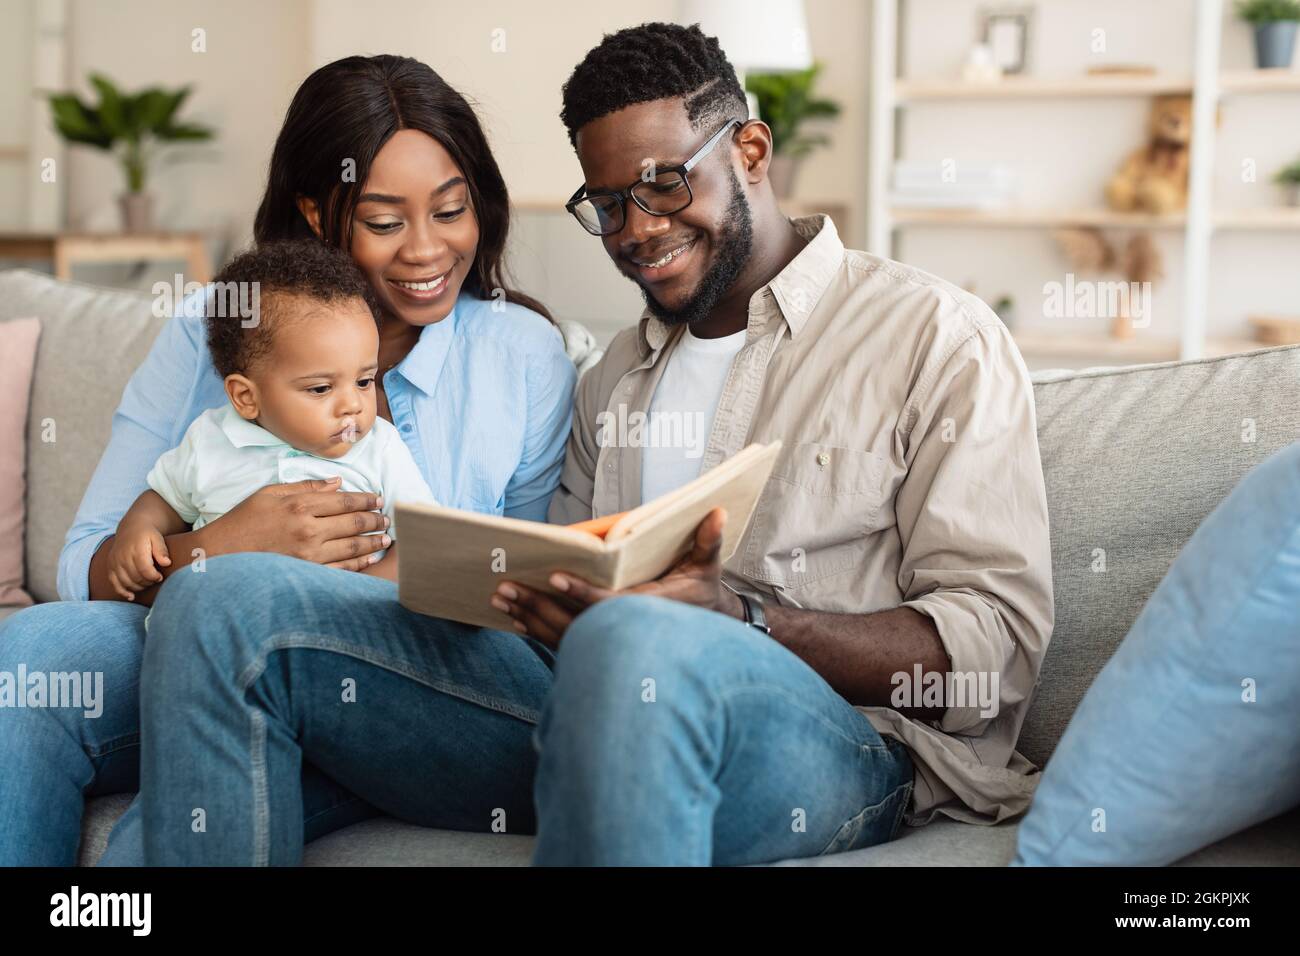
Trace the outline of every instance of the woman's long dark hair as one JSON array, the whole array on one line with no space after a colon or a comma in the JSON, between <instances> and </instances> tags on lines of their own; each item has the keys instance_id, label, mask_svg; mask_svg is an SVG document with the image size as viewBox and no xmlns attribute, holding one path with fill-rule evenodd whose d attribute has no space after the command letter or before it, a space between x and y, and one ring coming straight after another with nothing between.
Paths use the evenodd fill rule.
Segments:
<instances>
[{"instance_id":1,"label":"woman's long dark hair","mask_svg":"<svg viewBox=\"0 0 1300 956\"><path fill-rule=\"evenodd\" d=\"M392 135L403 129L421 130L443 146L465 176L480 232L476 256L465 286L481 298L491 298L495 289L503 290L505 298L555 320L540 302L507 286L503 258L510 218L507 188L476 115L470 104L427 65L407 57L383 55L371 57L350 56L320 67L303 82L290 105L272 154L267 188L256 215L254 233L256 243L312 237L313 233L296 205L299 197L312 198L319 207L322 240L345 251L351 246L353 213L375 156ZM354 160L355 169L345 167L345 160Z\"/></svg>"}]
</instances>

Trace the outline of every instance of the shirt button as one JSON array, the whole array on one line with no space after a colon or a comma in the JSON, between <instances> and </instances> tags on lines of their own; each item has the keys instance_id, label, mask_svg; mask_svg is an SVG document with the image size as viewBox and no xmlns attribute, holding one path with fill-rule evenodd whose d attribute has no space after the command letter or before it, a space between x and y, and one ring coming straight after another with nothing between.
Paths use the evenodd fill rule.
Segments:
<instances>
[{"instance_id":1,"label":"shirt button","mask_svg":"<svg viewBox=\"0 0 1300 956\"><path fill-rule=\"evenodd\" d=\"M817 454L817 464L823 468L830 463L830 455L825 452Z\"/></svg>"},{"instance_id":2,"label":"shirt button","mask_svg":"<svg viewBox=\"0 0 1300 956\"><path fill-rule=\"evenodd\" d=\"M412 428L411 424L405 423L399 428L403 433L407 433L411 432Z\"/></svg>"}]
</instances>

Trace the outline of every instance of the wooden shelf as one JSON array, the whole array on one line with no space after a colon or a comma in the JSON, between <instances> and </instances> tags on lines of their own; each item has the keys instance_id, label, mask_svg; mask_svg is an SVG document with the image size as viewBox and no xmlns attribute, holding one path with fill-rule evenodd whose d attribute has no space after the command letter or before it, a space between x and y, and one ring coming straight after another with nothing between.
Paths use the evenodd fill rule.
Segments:
<instances>
[{"instance_id":1,"label":"wooden shelf","mask_svg":"<svg viewBox=\"0 0 1300 956\"><path fill-rule=\"evenodd\" d=\"M895 87L895 102L935 100L1066 98L1147 96L1170 93L1192 93L1192 83L1189 78L1158 75L1100 75L1067 78L1005 77L998 81L983 83L972 83L948 80L900 80Z\"/></svg>"},{"instance_id":2,"label":"wooden shelf","mask_svg":"<svg viewBox=\"0 0 1300 956\"><path fill-rule=\"evenodd\" d=\"M1219 76L1219 86L1222 93L1233 94L1291 92L1300 92L1300 70L1284 69L1262 69L1224 72Z\"/></svg>"},{"instance_id":3,"label":"wooden shelf","mask_svg":"<svg viewBox=\"0 0 1300 956\"><path fill-rule=\"evenodd\" d=\"M1182 229L1186 222L1186 213L1159 215L1117 212L1103 208L1016 208L982 209L900 208L891 211L893 225L901 226L927 226L1017 228L1048 228L1072 226L1167 229ZM1280 207L1215 212L1213 222L1216 229L1236 231L1259 230L1300 230L1300 207Z\"/></svg>"},{"instance_id":4,"label":"wooden shelf","mask_svg":"<svg viewBox=\"0 0 1300 956\"><path fill-rule=\"evenodd\" d=\"M1190 78L1155 74L1147 75L1086 76L1067 78L1005 77L998 81L981 83L939 79L901 80L895 86L895 102L1053 98L1140 97L1167 94L1191 94L1194 88ZM1219 75L1219 91L1225 95L1259 93L1300 92L1300 70L1285 68L1226 71Z\"/></svg>"},{"instance_id":5,"label":"wooden shelf","mask_svg":"<svg viewBox=\"0 0 1300 956\"><path fill-rule=\"evenodd\" d=\"M1080 360L1087 359L1129 364L1177 360L1181 354L1178 340L1144 336L1140 331L1133 339L1121 340L1102 334L1074 333L1056 333L1031 329L1013 331L1013 337L1022 353L1030 356ZM1213 338L1206 341L1205 356L1211 357L1274 347L1246 338Z\"/></svg>"},{"instance_id":6,"label":"wooden shelf","mask_svg":"<svg viewBox=\"0 0 1300 956\"><path fill-rule=\"evenodd\" d=\"M1300 207L1266 207L1264 208L1217 212L1214 217L1215 228L1225 230L1300 230Z\"/></svg>"},{"instance_id":7,"label":"wooden shelf","mask_svg":"<svg viewBox=\"0 0 1300 956\"><path fill-rule=\"evenodd\" d=\"M1160 216L1144 213L1123 213L1101 208L1014 208L982 209L899 208L890 211L894 225L1015 227L1034 228L1066 226L1133 227L1180 229L1185 225L1186 217L1182 212Z\"/></svg>"}]
</instances>

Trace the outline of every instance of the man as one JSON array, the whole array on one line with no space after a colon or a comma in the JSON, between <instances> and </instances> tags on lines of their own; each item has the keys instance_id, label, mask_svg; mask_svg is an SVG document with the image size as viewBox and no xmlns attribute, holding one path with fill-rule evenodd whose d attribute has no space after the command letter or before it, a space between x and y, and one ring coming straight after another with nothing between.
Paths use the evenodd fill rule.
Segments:
<instances>
[{"instance_id":1,"label":"man","mask_svg":"<svg viewBox=\"0 0 1300 956\"><path fill-rule=\"evenodd\" d=\"M645 295L646 311L581 382L560 490L550 505L552 523L616 513L671 490L753 442L783 441L782 453L740 545L724 568L719 559L722 512L707 517L686 560L658 581L615 595L563 573L552 578L561 600L506 581L493 599L530 637L559 648L556 675L539 727L537 863L739 864L850 849L890 840L902 821L921 825L937 814L989 824L1025 811L1034 787L1033 767L1013 749L1050 636L1053 614L1047 513L1028 375L1006 329L980 300L916 269L844 248L825 217L786 220L767 180L773 140L766 124L748 119L743 91L717 43L694 27L648 24L609 35L579 64L563 89L563 116L585 177L568 208ZM609 426L635 412L704 422L705 446L647 447Z\"/></svg>"}]
</instances>

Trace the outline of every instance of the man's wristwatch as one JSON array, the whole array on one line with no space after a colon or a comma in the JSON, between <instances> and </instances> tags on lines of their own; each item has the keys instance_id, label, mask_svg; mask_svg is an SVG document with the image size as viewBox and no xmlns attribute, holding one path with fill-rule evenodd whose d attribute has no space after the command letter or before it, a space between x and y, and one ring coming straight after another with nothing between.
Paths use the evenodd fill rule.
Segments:
<instances>
[{"instance_id":1,"label":"man's wristwatch","mask_svg":"<svg viewBox=\"0 0 1300 956\"><path fill-rule=\"evenodd\" d=\"M771 636L771 629L767 622L763 606L759 600L741 592L722 580L722 585L738 597L742 605L745 623L767 635Z\"/></svg>"}]
</instances>

